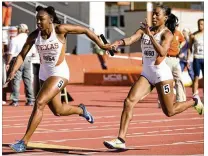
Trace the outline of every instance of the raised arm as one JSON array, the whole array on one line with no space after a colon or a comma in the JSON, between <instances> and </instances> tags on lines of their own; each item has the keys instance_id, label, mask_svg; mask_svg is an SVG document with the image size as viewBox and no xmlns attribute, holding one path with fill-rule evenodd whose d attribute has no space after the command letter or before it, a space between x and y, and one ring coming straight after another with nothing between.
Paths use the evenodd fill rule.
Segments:
<instances>
[{"instance_id":1,"label":"raised arm","mask_svg":"<svg viewBox=\"0 0 208 156\"><path fill-rule=\"evenodd\" d=\"M89 29L85 27L76 25L66 24L61 24L63 25L59 25L58 28L61 33L66 34L84 34L86 35L93 41L101 48L105 50L111 50L112 48L108 45L104 45L95 33Z\"/></svg>"}]
</instances>

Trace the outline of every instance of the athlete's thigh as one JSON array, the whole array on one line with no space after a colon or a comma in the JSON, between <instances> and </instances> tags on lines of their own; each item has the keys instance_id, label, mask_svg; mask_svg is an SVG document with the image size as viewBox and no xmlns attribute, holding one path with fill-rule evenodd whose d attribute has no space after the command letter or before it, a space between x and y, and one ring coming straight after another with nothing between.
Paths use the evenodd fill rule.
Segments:
<instances>
[{"instance_id":1,"label":"athlete's thigh","mask_svg":"<svg viewBox=\"0 0 208 156\"><path fill-rule=\"evenodd\" d=\"M137 102L142 99L148 94L152 91L153 87L145 77L141 76L140 76L138 80L137 80L130 90L128 96L126 97L132 101L137 101Z\"/></svg>"},{"instance_id":2,"label":"athlete's thigh","mask_svg":"<svg viewBox=\"0 0 208 156\"><path fill-rule=\"evenodd\" d=\"M164 112L168 112L172 111L173 107L174 96L173 89L173 80L165 80L167 81L163 81L156 84L156 88L158 93L158 96L160 100L161 106Z\"/></svg>"},{"instance_id":3,"label":"athlete's thigh","mask_svg":"<svg viewBox=\"0 0 208 156\"><path fill-rule=\"evenodd\" d=\"M44 84L41 80L41 87L39 92L37 96L37 100L39 100L43 103L47 103L53 98L68 84L68 80L65 79L60 77L54 76L49 77L45 82L44 80Z\"/></svg>"},{"instance_id":4,"label":"athlete's thigh","mask_svg":"<svg viewBox=\"0 0 208 156\"><path fill-rule=\"evenodd\" d=\"M60 108L61 109L63 104L61 100L61 98L60 93L61 95L60 91L58 94L49 101L48 105L51 111L55 114L57 114L57 112L60 112Z\"/></svg>"}]
</instances>

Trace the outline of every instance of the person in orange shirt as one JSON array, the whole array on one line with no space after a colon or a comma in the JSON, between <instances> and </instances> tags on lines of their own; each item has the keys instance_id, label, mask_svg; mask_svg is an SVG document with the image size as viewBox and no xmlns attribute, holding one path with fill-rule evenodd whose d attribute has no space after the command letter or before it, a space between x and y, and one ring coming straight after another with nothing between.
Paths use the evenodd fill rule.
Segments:
<instances>
[{"instance_id":1,"label":"person in orange shirt","mask_svg":"<svg viewBox=\"0 0 208 156\"><path fill-rule=\"evenodd\" d=\"M10 26L11 24L12 9L11 2L2 2L2 22L3 26Z\"/></svg>"},{"instance_id":2,"label":"person in orange shirt","mask_svg":"<svg viewBox=\"0 0 208 156\"><path fill-rule=\"evenodd\" d=\"M166 62L167 64L170 68L172 72L175 83L176 99L177 102L181 102L186 101L186 97L185 88L182 81L182 73L180 65L180 60L178 56L179 56L180 49L185 45L185 39L181 32L178 29L177 31L178 25L177 23L176 28L173 34L174 35L173 38L172 42L167 54Z\"/></svg>"}]
</instances>

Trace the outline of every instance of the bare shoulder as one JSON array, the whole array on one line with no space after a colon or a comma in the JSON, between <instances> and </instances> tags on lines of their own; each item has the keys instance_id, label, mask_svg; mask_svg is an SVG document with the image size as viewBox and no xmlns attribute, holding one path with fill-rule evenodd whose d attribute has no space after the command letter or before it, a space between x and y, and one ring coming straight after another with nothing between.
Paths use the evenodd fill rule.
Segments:
<instances>
[{"instance_id":1,"label":"bare shoulder","mask_svg":"<svg viewBox=\"0 0 208 156\"><path fill-rule=\"evenodd\" d=\"M38 37L39 31L39 30L37 29L35 30L29 34L27 41L27 42L31 42L36 40L35 39Z\"/></svg>"},{"instance_id":2,"label":"bare shoulder","mask_svg":"<svg viewBox=\"0 0 208 156\"><path fill-rule=\"evenodd\" d=\"M55 24L55 30L57 34L63 34L67 33L67 29L68 29L73 25L69 24Z\"/></svg>"},{"instance_id":3,"label":"bare shoulder","mask_svg":"<svg viewBox=\"0 0 208 156\"><path fill-rule=\"evenodd\" d=\"M165 29L164 31L164 35L174 36L173 35L173 34L169 29Z\"/></svg>"},{"instance_id":4,"label":"bare shoulder","mask_svg":"<svg viewBox=\"0 0 208 156\"><path fill-rule=\"evenodd\" d=\"M163 37L172 39L173 38L173 34L169 29L165 29L162 35Z\"/></svg>"}]
</instances>

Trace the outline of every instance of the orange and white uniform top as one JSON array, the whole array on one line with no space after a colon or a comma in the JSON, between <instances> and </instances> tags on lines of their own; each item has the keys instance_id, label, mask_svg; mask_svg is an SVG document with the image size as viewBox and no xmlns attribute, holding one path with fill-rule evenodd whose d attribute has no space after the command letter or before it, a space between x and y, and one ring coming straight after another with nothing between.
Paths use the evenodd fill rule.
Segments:
<instances>
[{"instance_id":1,"label":"orange and white uniform top","mask_svg":"<svg viewBox=\"0 0 208 156\"><path fill-rule=\"evenodd\" d=\"M159 65L155 65L155 62L157 58L158 54L155 49L152 43L150 38L147 34L143 34L142 38L141 39L142 58L143 62L143 70L141 74L143 76L150 82L150 84L154 85L159 82L171 79L173 79L172 73L170 69L167 64L166 65L165 58ZM153 36L155 37L154 38L160 45L162 41L161 37L162 35L162 34L166 28L165 28Z\"/></svg>"},{"instance_id":2,"label":"orange and white uniform top","mask_svg":"<svg viewBox=\"0 0 208 156\"><path fill-rule=\"evenodd\" d=\"M66 43L63 43L58 39L53 24L53 29L49 38L47 39L43 39L41 36L41 31L39 31L39 33L37 37L35 42L36 48L39 54L40 58L40 64L39 79L43 80L44 81L48 78L52 76L56 76L65 78L65 79L69 80L69 69L65 59L58 65L57 64L58 60L59 62L60 55L63 50L65 50L64 45Z\"/></svg>"}]
</instances>

